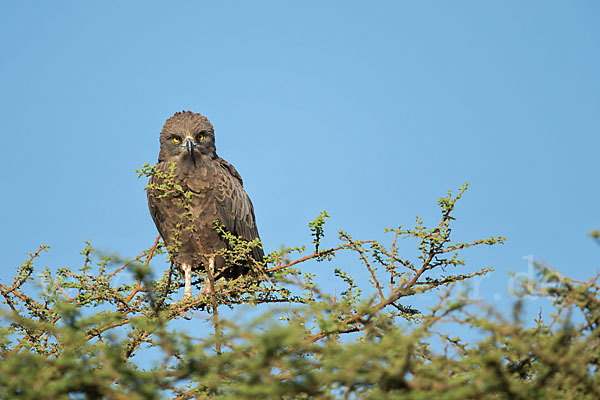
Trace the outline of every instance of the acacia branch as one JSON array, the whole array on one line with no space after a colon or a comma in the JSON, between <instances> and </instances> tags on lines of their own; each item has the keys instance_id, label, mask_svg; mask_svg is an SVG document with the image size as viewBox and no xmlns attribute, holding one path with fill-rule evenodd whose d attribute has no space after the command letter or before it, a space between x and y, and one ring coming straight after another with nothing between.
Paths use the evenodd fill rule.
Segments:
<instances>
[{"instance_id":1,"label":"acacia branch","mask_svg":"<svg viewBox=\"0 0 600 400\"><path fill-rule=\"evenodd\" d=\"M265 272L273 272L287 268L297 264L314 258L321 257L326 255L331 254L337 251L354 245L354 243L347 243L331 249L325 250L318 252L312 254L301 258L284 265L279 265L275 267L269 269ZM360 244L373 243L375 240L369 240L365 241L361 241L355 242Z\"/></svg>"},{"instance_id":2,"label":"acacia branch","mask_svg":"<svg viewBox=\"0 0 600 400\"><path fill-rule=\"evenodd\" d=\"M373 283L378 291L379 294L382 299L385 299L385 296L375 273L364 253L364 246L358 244L351 239L345 232L340 235L350 243L348 244L352 244L354 249L358 252L362 261L367 268L370 273L373 280Z\"/></svg>"}]
</instances>

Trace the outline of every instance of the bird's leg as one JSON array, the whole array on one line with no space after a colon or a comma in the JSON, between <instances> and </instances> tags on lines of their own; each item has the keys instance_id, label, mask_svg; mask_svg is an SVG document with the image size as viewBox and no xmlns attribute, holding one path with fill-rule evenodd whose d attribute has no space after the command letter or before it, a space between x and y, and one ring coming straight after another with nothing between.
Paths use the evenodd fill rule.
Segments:
<instances>
[{"instance_id":1,"label":"bird's leg","mask_svg":"<svg viewBox=\"0 0 600 400\"><path fill-rule=\"evenodd\" d=\"M205 279L205 285L202 291L202 293L214 294L214 256L210 256L208 259L208 267L206 272L207 272Z\"/></svg>"},{"instance_id":2,"label":"bird's leg","mask_svg":"<svg viewBox=\"0 0 600 400\"><path fill-rule=\"evenodd\" d=\"M192 268L191 265L186 264L182 264L182 268L184 272L185 284L184 294L183 298L184 298L188 296L192 297L191 282L191 272Z\"/></svg>"},{"instance_id":3,"label":"bird's leg","mask_svg":"<svg viewBox=\"0 0 600 400\"><path fill-rule=\"evenodd\" d=\"M214 293L214 283L215 271L214 264L215 258L216 257L212 256L210 257L209 258L209 264L210 276L211 280L209 288L209 293Z\"/></svg>"}]
</instances>

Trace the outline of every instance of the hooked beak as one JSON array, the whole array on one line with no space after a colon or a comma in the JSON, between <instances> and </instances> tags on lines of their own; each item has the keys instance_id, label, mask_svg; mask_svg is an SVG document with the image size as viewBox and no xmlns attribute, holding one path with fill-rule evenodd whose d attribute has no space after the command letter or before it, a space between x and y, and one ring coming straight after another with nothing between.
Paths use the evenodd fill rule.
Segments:
<instances>
[{"instance_id":1,"label":"hooked beak","mask_svg":"<svg viewBox=\"0 0 600 400\"><path fill-rule=\"evenodd\" d=\"M192 138L191 137L187 137L185 140L184 145L186 149L190 155L192 159L194 165L195 167L195 163L194 150L195 144Z\"/></svg>"},{"instance_id":2,"label":"hooked beak","mask_svg":"<svg viewBox=\"0 0 600 400\"><path fill-rule=\"evenodd\" d=\"M191 137L187 137L185 140L185 141L184 145L189 154L193 157L193 152L195 145L192 138Z\"/></svg>"}]
</instances>

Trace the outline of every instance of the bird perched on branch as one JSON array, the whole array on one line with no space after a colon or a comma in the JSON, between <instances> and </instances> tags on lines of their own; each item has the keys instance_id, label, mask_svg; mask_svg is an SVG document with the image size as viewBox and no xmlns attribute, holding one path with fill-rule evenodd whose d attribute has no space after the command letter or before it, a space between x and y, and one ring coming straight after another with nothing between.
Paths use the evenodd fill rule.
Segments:
<instances>
[{"instance_id":1,"label":"bird perched on branch","mask_svg":"<svg viewBox=\"0 0 600 400\"><path fill-rule=\"evenodd\" d=\"M176 113L166 121L160 134L160 150L155 170L158 174L152 175L148 183L147 194L149 209L156 226L166 245L172 262L176 265L185 281L184 297L191 294L191 273L193 269L206 270L215 277L234 278L248 271L248 267L242 263L226 266L224 257L215 253L230 246L215 227L215 221L228 232L247 241L259 238L253 207L250 199L244 189L242 179L234 167L216 154L214 130L209 120L200 114L186 111ZM259 263L263 258L263 249L259 246L251 247L251 256ZM164 176L171 171L171 185L177 190L171 190ZM173 162L176 168L170 169Z\"/></svg>"}]
</instances>

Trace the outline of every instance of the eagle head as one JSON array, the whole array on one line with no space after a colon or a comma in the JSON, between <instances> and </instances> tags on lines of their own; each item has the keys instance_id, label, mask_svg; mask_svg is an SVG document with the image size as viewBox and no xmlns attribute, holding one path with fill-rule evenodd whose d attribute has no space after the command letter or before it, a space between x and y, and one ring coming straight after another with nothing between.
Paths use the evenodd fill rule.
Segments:
<instances>
[{"instance_id":1,"label":"eagle head","mask_svg":"<svg viewBox=\"0 0 600 400\"><path fill-rule=\"evenodd\" d=\"M214 134L214 128L208 119L203 115L189 111L177 112L165 122L160 134L160 144L159 161L191 160L195 166L197 159L204 157L216 157L216 152Z\"/></svg>"}]
</instances>

